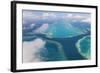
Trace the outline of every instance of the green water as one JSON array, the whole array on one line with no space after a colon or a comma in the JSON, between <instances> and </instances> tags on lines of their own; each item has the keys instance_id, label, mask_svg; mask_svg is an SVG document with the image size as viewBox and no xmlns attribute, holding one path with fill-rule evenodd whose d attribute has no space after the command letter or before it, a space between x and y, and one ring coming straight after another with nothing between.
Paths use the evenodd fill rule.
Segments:
<instances>
[{"instance_id":1,"label":"green water","mask_svg":"<svg viewBox=\"0 0 100 73\"><path fill-rule=\"evenodd\" d=\"M76 45L77 48L79 53L86 58L88 59L92 58L89 56L91 56L91 52L90 47L91 49L90 40L91 40L90 36L86 36L84 37L77 42Z\"/></svg>"}]
</instances>

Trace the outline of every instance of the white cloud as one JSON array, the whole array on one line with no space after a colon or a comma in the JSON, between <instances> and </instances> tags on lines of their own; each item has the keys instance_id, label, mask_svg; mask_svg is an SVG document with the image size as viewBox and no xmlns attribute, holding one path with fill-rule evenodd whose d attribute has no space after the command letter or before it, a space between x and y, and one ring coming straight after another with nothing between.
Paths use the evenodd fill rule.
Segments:
<instances>
[{"instance_id":1,"label":"white cloud","mask_svg":"<svg viewBox=\"0 0 100 73\"><path fill-rule=\"evenodd\" d=\"M24 11L23 14L23 24L27 24L29 22L33 23L31 22L35 23L33 22L40 20L45 20L45 19L49 20L50 18L53 19L57 18L56 14L51 12L44 12L38 15L38 13L35 13L31 11Z\"/></svg>"},{"instance_id":2,"label":"white cloud","mask_svg":"<svg viewBox=\"0 0 100 73\"><path fill-rule=\"evenodd\" d=\"M91 22L91 18L85 18L87 19L83 19L82 22L85 22L90 23Z\"/></svg>"},{"instance_id":3,"label":"white cloud","mask_svg":"<svg viewBox=\"0 0 100 73\"><path fill-rule=\"evenodd\" d=\"M28 17L32 15L33 13L30 11L31 12L27 11L23 11L23 15L24 17Z\"/></svg>"},{"instance_id":4,"label":"white cloud","mask_svg":"<svg viewBox=\"0 0 100 73\"><path fill-rule=\"evenodd\" d=\"M75 19L81 19L85 17L80 15L76 15L72 17Z\"/></svg>"},{"instance_id":5,"label":"white cloud","mask_svg":"<svg viewBox=\"0 0 100 73\"><path fill-rule=\"evenodd\" d=\"M73 17L73 14L67 14L67 18L69 18Z\"/></svg>"},{"instance_id":6,"label":"white cloud","mask_svg":"<svg viewBox=\"0 0 100 73\"><path fill-rule=\"evenodd\" d=\"M34 31L35 32L39 33L43 32L49 27L48 23L44 23L43 25L42 23L42 26Z\"/></svg>"},{"instance_id":7,"label":"white cloud","mask_svg":"<svg viewBox=\"0 0 100 73\"><path fill-rule=\"evenodd\" d=\"M30 23L31 27L32 27L36 26L35 25L33 22L31 25Z\"/></svg>"},{"instance_id":8,"label":"white cloud","mask_svg":"<svg viewBox=\"0 0 100 73\"><path fill-rule=\"evenodd\" d=\"M42 17L43 16L46 17L51 15L48 13L43 13Z\"/></svg>"},{"instance_id":9,"label":"white cloud","mask_svg":"<svg viewBox=\"0 0 100 73\"><path fill-rule=\"evenodd\" d=\"M40 55L36 53L39 53L42 49L42 47L43 49L46 43L45 41L39 38L35 39L34 41L28 42L23 42L23 62L36 62L41 61Z\"/></svg>"},{"instance_id":10,"label":"white cloud","mask_svg":"<svg viewBox=\"0 0 100 73\"><path fill-rule=\"evenodd\" d=\"M23 24L25 24L30 21L31 22L35 22L33 21L37 20L41 19L41 16L35 14L31 11L24 11L23 14Z\"/></svg>"},{"instance_id":11,"label":"white cloud","mask_svg":"<svg viewBox=\"0 0 100 73\"><path fill-rule=\"evenodd\" d=\"M78 20L79 19L83 19L85 17L83 15L73 14L70 13L65 16L64 17L68 19L74 19Z\"/></svg>"},{"instance_id":12,"label":"white cloud","mask_svg":"<svg viewBox=\"0 0 100 73\"><path fill-rule=\"evenodd\" d=\"M52 13L46 13L48 12L44 13L43 12L42 18L44 19L55 18L57 17L56 14Z\"/></svg>"},{"instance_id":13,"label":"white cloud","mask_svg":"<svg viewBox=\"0 0 100 73\"><path fill-rule=\"evenodd\" d=\"M81 21L82 22L86 22L90 23L91 21L91 19L89 18L91 18L89 14L75 14L69 13L66 15L62 17L66 19L66 20L70 20L74 22Z\"/></svg>"},{"instance_id":14,"label":"white cloud","mask_svg":"<svg viewBox=\"0 0 100 73\"><path fill-rule=\"evenodd\" d=\"M31 19L38 18L40 17L36 15L31 11L24 11L23 14L23 18L27 19Z\"/></svg>"}]
</instances>

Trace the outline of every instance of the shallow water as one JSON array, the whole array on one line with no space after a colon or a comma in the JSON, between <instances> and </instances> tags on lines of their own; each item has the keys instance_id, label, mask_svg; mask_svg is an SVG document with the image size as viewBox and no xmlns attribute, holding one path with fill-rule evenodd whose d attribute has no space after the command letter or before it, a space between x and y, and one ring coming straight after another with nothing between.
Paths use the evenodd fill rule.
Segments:
<instances>
[{"instance_id":1,"label":"shallow water","mask_svg":"<svg viewBox=\"0 0 100 73\"><path fill-rule=\"evenodd\" d=\"M45 23L44 25L44 23L35 30L32 28L28 29L24 29L23 32L23 43L26 42L34 42L34 40L39 39L37 38L42 39L40 40L47 42L42 47L37 50L37 48L36 47L32 48L31 46L31 49L34 49L38 51L35 55L33 50L32 54L33 52L33 56L36 56L36 58L38 53L39 62L40 61L64 61L64 60L68 61L71 60L69 61L76 60L85 60L90 58L90 50L86 50L89 49L90 49L90 37L84 39L82 39L88 35L90 35L90 31L88 31L87 32L86 26L81 29L79 28L81 27L77 27L78 25L77 23L76 26L73 26L74 24L73 25L68 22L63 20L64 21L61 21L55 22L51 24L52 23ZM78 42L78 46L80 45L80 47L78 47L76 46L77 42L81 41L80 40L82 41L79 44ZM87 27L89 30L90 28L91 27ZM45 28L45 30L43 29L41 28ZM81 49L81 51L78 50ZM39 44L40 45L43 43ZM86 25L88 25L87 23Z\"/></svg>"},{"instance_id":2,"label":"shallow water","mask_svg":"<svg viewBox=\"0 0 100 73\"><path fill-rule=\"evenodd\" d=\"M90 45L91 46L90 44L92 43L90 42L91 40L90 36L86 36L84 37L78 41L76 46L77 46L79 53L83 56L88 59L90 59L91 51L90 47L91 49Z\"/></svg>"}]
</instances>

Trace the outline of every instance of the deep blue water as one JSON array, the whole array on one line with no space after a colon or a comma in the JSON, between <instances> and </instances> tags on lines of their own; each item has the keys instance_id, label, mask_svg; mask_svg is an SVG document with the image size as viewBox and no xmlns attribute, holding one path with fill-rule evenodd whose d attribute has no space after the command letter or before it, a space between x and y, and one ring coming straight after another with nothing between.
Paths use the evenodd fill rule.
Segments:
<instances>
[{"instance_id":1,"label":"deep blue water","mask_svg":"<svg viewBox=\"0 0 100 73\"><path fill-rule=\"evenodd\" d=\"M25 28L23 31L23 42L28 41L34 41L34 39L40 38L45 41L46 41L46 43L45 48L47 48L40 51L40 56L44 58L41 59L44 61L55 61L70 60L81 60L88 59L81 55L80 52L78 52L76 45L76 44L78 41L79 40L88 35L90 35L90 31L86 29L90 29L90 26L86 26L89 24L83 23L78 22L80 23L77 22L77 23L72 22L74 23L69 23L66 21L59 21L57 22L53 23L55 24L51 23L53 24L49 23L51 24L47 23L49 24L49 28L43 33L52 33L51 37L53 38L49 38L46 34L38 33L34 33L33 31L38 28L42 26L40 25L41 26L37 26L33 28L31 28L26 30ZM84 43L84 44L81 45L80 43L81 46L86 46L88 45ZM59 45L58 45L59 43L61 47L59 49ZM90 40L89 38L86 39ZM80 25L80 26L77 25L81 24ZM28 25L27 27L29 27Z\"/></svg>"}]
</instances>

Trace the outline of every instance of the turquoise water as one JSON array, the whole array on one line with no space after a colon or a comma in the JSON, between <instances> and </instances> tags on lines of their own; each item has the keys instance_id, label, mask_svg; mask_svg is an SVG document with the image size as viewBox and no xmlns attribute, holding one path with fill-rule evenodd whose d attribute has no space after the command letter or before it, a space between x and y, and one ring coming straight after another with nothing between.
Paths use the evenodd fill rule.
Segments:
<instances>
[{"instance_id":1,"label":"turquoise water","mask_svg":"<svg viewBox=\"0 0 100 73\"><path fill-rule=\"evenodd\" d=\"M62 46L56 43L58 42L51 41L53 42L49 41L48 41L46 45L46 49L41 51L41 53L40 53L43 58L44 56L43 61L56 61L67 60L67 56L66 58L64 51L62 47L59 46Z\"/></svg>"},{"instance_id":2,"label":"turquoise water","mask_svg":"<svg viewBox=\"0 0 100 73\"><path fill-rule=\"evenodd\" d=\"M51 16L48 16L50 12L46 12L48 13L41 11L37 12L31 11L34 12L32 13L37 15L36 18L34 16L29 18L25 17L23 17L23 20L25 20L25 22L28 22L24 24L23 22L23 34L22 39L23 37L23 42L34 42L34 40L38 38L46 42L46 44L45 45L41 47L41 51L40 49L38 55L40 55L41 59L41 61L62 61L67 60L65 61L74 60L83 60L90 59L91 57L91 46L90 48L91 40L90 42L91 38L90 36L91 30L90 32L91 26L90 28L90 23L85 22L81 22L82 19L81 18L79 19L76 18L76 19L72 17L72 19L62 18L66 15L67 17L67 13L59 12L53 12L55 16L53 18L52 14L53 15L52 13ZM84 14L85 13L79 15L85 17L84 16L86 15L86 19L89 14ZM71 13L71 16L76 16L76 14L78 15L80 14L76 13ZM75 22L72 20L76 20ZM46 13L46 15L43 14ZM37 17L40 16L39 18ZM44 16L46 17L43 17ZM31 19L32 18L34 19ZM34 25L31 25L32 24Z\"/></svg>"},{"instance_id":3,"label":"turquoise water","mask_svg":"<svg viewBox=\"0 0 100 73\"><path fill-rule=\"evenodd\" d=\"M92 58L91 57L90 54L91 56L91 48L90 50L91 46L90 44L92 43L90 42L91 40L90 36L86 36L84 37L78 41L76 46L77 46L79 53L83 56L88 59Z\"/></svg>"},{"instance_id":4,"label":"turquoise water","mask_svg":"<svg viewBox=\"0 0 100 73\"><path fill-rule=\"evenodd\" d=\"M31 30L33 29L31 29L27 31L26 29L27 34L26 32L23 36L23 42L26 41L34 41L34 39L40 38L45 41L46 41L46 45L43 47L46 49L41 50L39 54L40 54L42 62L43 61L56 61L71 60L81 60L90 59L90 37L86 35L90 35L90 32L84 33L83 34L83 30L78 29L78 27L73 27L73 25L70 25L72 24L66 22L66 23L63 21L57 21L59 22L55 22L54 24L52 23L53 24L49 24L49 28L45 31L41 33L36 34L36 33L34 34ZM76 45L77 43L77 47Z\"/></svg>"},{"instance_id":5,"label":"turquoise water","mask_svg":"<svg viewBox=\"0 0 100 73\"><path fill-rule=\"evenodd\" d=\"M77 27L73 27L70 22L69 22L65 20L59 20L61 21L57 21L51 24L49 24L49 28L45 31L45 33L54 38L64 38L71 37L79 35L83 33L83 30L78 29ZM77 31L77 32L76 33L76 31Z\"/></svg>"}]
</instances>

